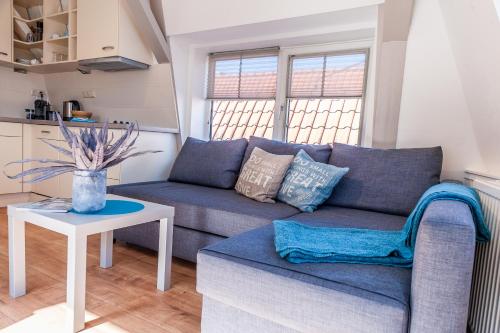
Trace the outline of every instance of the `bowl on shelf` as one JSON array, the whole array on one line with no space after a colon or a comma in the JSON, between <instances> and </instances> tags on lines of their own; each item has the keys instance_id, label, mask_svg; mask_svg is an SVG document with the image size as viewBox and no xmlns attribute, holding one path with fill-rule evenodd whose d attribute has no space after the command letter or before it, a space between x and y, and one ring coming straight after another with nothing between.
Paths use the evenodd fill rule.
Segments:
<instances>
[{"instance_id":1,"label":"bowl on shelf","mask_svg":"<svg viewBox=\"0 0 500 333\"><path fill-rule=\"evenodd\" d=\"M83 111L79 110L80 111L74 110L72 112L72 116L76 118L86 119L90 119L92 115L92 112L87 111Z\"/></svg>"}]
</instances>

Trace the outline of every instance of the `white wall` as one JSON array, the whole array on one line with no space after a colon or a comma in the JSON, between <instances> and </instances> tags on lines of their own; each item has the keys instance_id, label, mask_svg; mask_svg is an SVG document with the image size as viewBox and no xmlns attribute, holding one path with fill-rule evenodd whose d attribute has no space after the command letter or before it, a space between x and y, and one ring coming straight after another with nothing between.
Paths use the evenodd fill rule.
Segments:
<instances>
[{"instance_id":1,"label":"white wall","mask_svg":"<svg viewBox=\"0 0 500 333\"><path fill-rule=\"evenodd\" d=\"M484 165L479 151L473 124L464 92L464 88L451 47L441 9L438 2L434 0L417 0L415 4L413 21L410 29L407 46L405 71L397 143L398 147L420 147L441 145L444 150L444 157L443 178L451 178L462 179L464 169L468 168L483 169Z\"/></svg>"},{"instance_id":2,"label":"white wall","mask_svg":"<svg viewBox=\"0 0 500 333\"><path fill-rule=\"evenodd\" d=\"M46 86L52 103L61 111L63 101L75 99L81 102L83 109L94 113L93 118L103 121L107 118L111 120L138 121L140 125L178 129L177 113L175 108L174 89L172 83L170 64L152 65L149 70L139 71L108 72L94 71L89 75L83 75L78 72L60 73L45 75ZM96 92L96 98L83 98L83 91L92 90Z\"/></svg>"},{"instance_id":3,"label":"white wall","mask_svg":"<svg viewBox=\"0 0 500 333\"><path fill-rule=\"evenodd\" d=\"M491 0L494 2L495 8L496 9L499 20L500 20L500 0Z\"/></svg>"},{"instance_id":4,"label":"white wall","mask_svg":"<svg viewBox=\"0 0 500 333\"><path fill-rule=\"evenodd\" d=\"M173 61L173 68L177 98L177 106L182 139L184 139L191 135L199 138L206 139L209 137L207 123L209 120L209 116L205 108L206 96L205 91L206 77L205 73L206 55L208 51L194 48L189 39L183 38L171 38L170 43Z\"/></svg>"},{"instance_id":5,"label":"white wall","mask_svg":"<svg viewBox=\"0 0 500 333\"><path fill-rule=\"evenodd\" d=\"M472 126L475 132L479 150L484 162L484 170L480 170L500 176L500 40L500 20L495 10L494 0L440 0L441 9L460 78L469 112L471 116Z\"/></svg>"},{"instance_id":6,"label":"white wall","mask_svg":"<svg viewBox=\"0 0 500 333\"><path fill-rule=\"evenodd\" d=\"M273 21L201 32L172 36L170 40L179 114L183 137L192 136L208 140L209 126L209 106L206 100L206 74L207 56L211 52L247 49L274 46L279 46L283 48L292 48L298 46L335 44L333 48L350 48L349 44L353 41L363 41L363 47L368 47L373 43L375 31L377 14L376 6L372 6L342 11ZM372 96L368 97L365 109L369 110L372 102ZM370 136L371 131L367 130L363 136ZM371 122L371 117L365 117L366 122ZM351 48L360 48L359 44ZM366 127L371 129L370 124Z\"/></svg>"},{"instance_id":7,"label":"white wall","mask_svg":"<svg viewBox=\"0 0 500 333\"><path fill-rule=\"evenodd\" d=\"M312 1L296 0L255 0L251 1L241 0L213 0L209 1L191 0L164 0L165 7L166 30L168 35L175 35L249 24L311 15L367 6L383 3L385 0L316 0Z\"/></svg>"},{"instance_id":8,"label":"white wall","mask_svg":"<svg viewBox=\"0 0 500 333\"><path fill-rule=\"evenodd\" d=\"M33 109L33 105L34 99L31 95L32 90L41 90L46 91L45 83L42 75L32 73L28 74L15 73L12 69L8 68L0 67L0 116L13 117L24 117L25 115L24 109L28 108Z\"/></svg>"}]
</instances>

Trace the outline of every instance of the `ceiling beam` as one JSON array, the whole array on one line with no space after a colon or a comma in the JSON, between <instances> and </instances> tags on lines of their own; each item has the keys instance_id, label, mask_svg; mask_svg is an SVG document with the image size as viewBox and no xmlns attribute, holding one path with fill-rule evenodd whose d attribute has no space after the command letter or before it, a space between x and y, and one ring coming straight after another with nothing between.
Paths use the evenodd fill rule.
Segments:
<instances>
[{"instance_id":1,"label":"ceiling beam","mask_svg":"<svg viewBox=\"0 0 500 333\"><path fill-rule=\"evenodd\" d=\"M151 49L158 63L169 63L171 58L169 45L163 32L152 10L150 0L126 0L127 5L131 13L133 13L132 17L136 26L145 42ZM164 17L162 15L158 17Z\"/></svg>"}]
</instances>

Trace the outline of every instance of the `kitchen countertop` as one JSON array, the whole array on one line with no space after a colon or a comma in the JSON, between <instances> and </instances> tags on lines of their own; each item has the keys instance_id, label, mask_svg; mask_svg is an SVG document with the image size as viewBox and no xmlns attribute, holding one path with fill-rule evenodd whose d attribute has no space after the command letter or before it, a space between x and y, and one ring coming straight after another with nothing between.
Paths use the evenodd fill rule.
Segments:
<instances>
[{"instance_id":1,"label":"kitchen countertop","mask_svg":"<svg viewBox=\"0 0 500 333\"><path fill-rule=\"evenodd\" d=\"M58 126L57 121L28 119L12 117L0 117L0 122L21 123L26 124L43 125ZM149 132L172 133L179 133L179 129L145 126L139 126L139 130ZM104 124L99 122L93 123L73 122L69 121L63 121L69 127L89 127L94 126L98 128L102 127ZM109 123L109 129L124 129L128 126L124 124L119 124Z\"/></svg>"}]
</instances>

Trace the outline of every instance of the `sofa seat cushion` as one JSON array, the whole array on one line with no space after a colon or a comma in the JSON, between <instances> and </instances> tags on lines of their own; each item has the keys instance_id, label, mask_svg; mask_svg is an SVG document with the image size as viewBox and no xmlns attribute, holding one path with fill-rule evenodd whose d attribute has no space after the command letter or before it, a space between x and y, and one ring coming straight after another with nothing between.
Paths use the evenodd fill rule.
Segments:
<instances>
[{"instance_id":1,"label":"sofa seat cushion","mask_svg":"<svg viewBox=\"0 0 500 333\"><path fill-rule=\"evenodd\" d=\"M349 167L350 171L346 174L334 189L330 198L325 202L330 205L369 210L408 216L423 193L430 187L439 183L443 158L442 147L403 149L383 149L367 148L335 143L333 147L329 163L339 167Z\"/></svg>"},{"instance_id":2,"label":"sofa seat cushion","mask_svg":"<svg viewBox=\"0 0 500 333\"><path fill-rule=\"evenodd\" d=\"M292 264L282 259L276 254L274 246L274 231L271 224L222 241L201 250L198 255L198 291L209 297L254 314L300 331L343 332L406 332L409 315L409 300L411 277L411 269L370 265L340 264L323 263L319 264ZM314 213L305 213L292 218L314 225L329 225L327 216L330 216L330 225L343 226L362 226L370 223L364 221L373 214L372 223L375 228L397 228L402 222L401 218L383 214L339 210L326 212L322 209Z\"/></svg>"},{"instance_id":3,"label":"sofa seat cushion","mask_svg":"<svg viewBox=\"0 0 500 333\"><path fill-rule=\"evenodd\" d=\"M232 190L221 189L181 183L163 181L159 182L128 184L109 187L109 193L167 205L175 207L175 215L174 224L183 227L206 232L221 236L229 237L270 223L274 220L286 218L299 213L297 209L282 203L274 203L276 204L258 202L243 196Z\"/></svg>"},{"instance_id":4,"label":"sofa seat cushion","mask_svg":"<svg viewBox=\"0 0 500 333\"><path fill-rule=\"evenodd\" d=\"M325 227L343 227L369 229L382 230L401 230L406 221L406 217L401 216L362 210L348 208L324 205L319 209L312 213L301 213L288 218L287 219L314 226Z\"/></svg>"}]
</instances>

